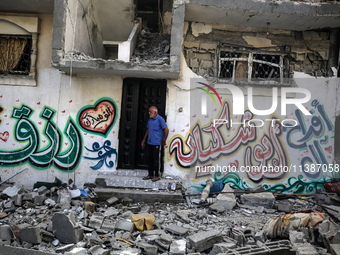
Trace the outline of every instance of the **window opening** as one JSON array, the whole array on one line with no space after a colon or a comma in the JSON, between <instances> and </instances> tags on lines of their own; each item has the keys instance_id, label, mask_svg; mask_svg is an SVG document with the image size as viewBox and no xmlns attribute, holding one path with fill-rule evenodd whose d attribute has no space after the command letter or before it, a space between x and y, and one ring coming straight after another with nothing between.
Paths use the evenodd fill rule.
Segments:
<instances>
[{"instance_id":1,"label":"window opening","mask_svg":"<svg viewBox=\"0 0 340 255\"><path fill-rule=\"evenodd\" d=\"M31 63L32 40L31 36L12 36L0 35L0 74L28 75L29 75Z\"/></svg>"},{"instance_id":2,"label":"window opening","mask_svg":"<svg viewBox=\"0 0 340 255\"><path fill-rule=\"evenodd\" d=\"M284 68L284 57L279 54L260 53L238 52L231 52L224 50L220 51L219 64L219 79L230 81L235 83L240 82L265 83L279 83L283 84Z\"/></svg>"}]
</instances>

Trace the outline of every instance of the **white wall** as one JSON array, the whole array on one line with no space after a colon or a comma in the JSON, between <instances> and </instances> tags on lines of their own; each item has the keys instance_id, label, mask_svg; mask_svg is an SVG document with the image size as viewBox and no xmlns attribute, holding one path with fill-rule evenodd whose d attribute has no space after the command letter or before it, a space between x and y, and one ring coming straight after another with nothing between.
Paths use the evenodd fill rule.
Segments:
<instances>
[{"instance_id":1,"label":"white wall","mask_svg":"<svg viewBox=\"0 0 340 255\"><path fill-rule=\"evenodd\" d=\"M97 142L99 147L103 146L105 141L110 141L111 158L103 158L108 165L103 164L99 170L115 170L116 166L114 150L118 148L118 135L119 119L122 90L122 81L121 77L71 76L60 73L57 69L51 67L52 21L52 15L39 15L40 27L38 42L37 67L37 87L9 86L0 86L0 106L4 109L0 114L0 161L1 165L0 172L1 179L5 180L27 166L28 170L10 180L22 184L28 188L32 188L33 184L38 181L54 182L55 176L66 183L70 177L75 181L76 185L81 187L86 182L94 182L98 171L91 169L101 160L94 160L98 157L99 149L95 152L88 151L85 147L92 149L93 144ZM63 132L70 117L76 124L76 129L81 133L82 149L76 153L79 158L79 164L68 171L55 166L42 166L50 160L42 157L35 165L25 160L20 164L10 165L6 159L8 155L28 146L28 142L20 142L15 139L15 126L18 120L11 117L14 108L21 108L23 104L33 110L32 116L28 120L38 131L38 139L39 145L38 152L30 153L29 158L40 153L44 155L44 150L49 146L49 139L43 132L46 127L47 121L40 116L45 107L56 112L52 120L59 129L64 141L59 140L61 154L66 153L70 146L71 142ZM104 97L116 106L116 115L110 131L105 135L90 132L83 130L77 120L78 113L82 110L96 107L96 102ZM15 160L24 159L23 154L15 156ZM112 159L113 167L108 164ZM89 159L84 159L86 155Z\"/></svg>"},{"instance_id":2,"label":"white wall","mask_svg":"<svg viewBox=\"0 0 340 255\"><path fill-rule=\"evenodd\" d=\"M217 98L214 94L217 104L215 105L211 97L195 87L205 87L193 81L191 92L181 91L173 86L174 84L186 89L190 88L190 78L198 77L183 64L183 73L179 80L169 82L168 116L169 128L176 131L170 133L168 140L167 161L165 165L165 173L183 176L186 187L195 191L200 191L206 180L211 177L242 189L259 185L273 191L284 191L288 193L312 193L322 186L323 182L340 178L339 165L333 166L334 170L329 167L334 163L334 133L335 117L339 110L338 101L339 78L316 78L300 73L294 73L294 80L297 88L304 88L311 92L311 99L303 105L312 113L308 117L302 114L299 120L295 105L287 105L287 114L281 115L281 96L278 97L278 106L275 112L267 116L255 115L251 118L264 120L264 127L244 128L240 125L235 124L228 129L225 124L213 129L214 119L220 119L223 107L219 103ZM254 108L261 110L269 109L272 103L271 88L259 89L254 88ZM217 83L215 87L223 102L225 109L229 109L231 118L239 123L244 115L233 115L233 101L230 91ZM282 125L275 126L264 119L277 118L278 124L287 119L297 120L286 122L297 126L284 129ZM281 168L278 172L262 170L261 164L268 167L274 164L290 167L290 172L284 173L289 168ZM208 116L201 115L202 95L207 97ZM261 173L250 171L242 172L241 167L248 166L260 166ZM237 169L236 173L231 173L227 171L222 174L214 174L214 168L228 169ZM317 167L317 163L322 165L326 171L303 170L302 165L310 168ZM200 174L196 174L196 166L212 166L202 170ZM186 105L184 113L177 113L180 105ZM288 98L300 98L303 94L293 93ZM245 110L247 110L247 97L246 88L242 88L245 94ZM196 152L197 157L189 157L189 152ZM197 124L199 132L195 135L193 130ZM197 80L209 84L210 82L202 78ZM188 146L190 136L194 144ZM238 138L243 139L243 143L238 143ZM262 126L262 122L258 122L254 125ZM191 112L187 109L191 106Z\"/></svg>"}]
</instances>

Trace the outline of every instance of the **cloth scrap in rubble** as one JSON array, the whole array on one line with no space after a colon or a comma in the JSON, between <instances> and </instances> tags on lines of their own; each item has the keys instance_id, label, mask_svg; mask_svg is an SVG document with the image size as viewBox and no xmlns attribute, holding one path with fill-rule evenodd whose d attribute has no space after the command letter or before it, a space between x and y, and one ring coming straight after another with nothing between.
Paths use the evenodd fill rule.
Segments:
<instances>
[{"instance_id":1,"label":"cloth scrap in rubble","mask_svg":"<svg viewBox=\"0 0 340 255\"><path fill-rule=\"evenodd\" d=\"M265 225L263 229L265 234L270 238L282 237L287 238L289 237L289 231L292 230L299 231L303 227L314 227L318 224L322 222L324 218L324 213L310 212L312 213L301 213L287 214L269 219Z\"/></svg>"}]
</instances>

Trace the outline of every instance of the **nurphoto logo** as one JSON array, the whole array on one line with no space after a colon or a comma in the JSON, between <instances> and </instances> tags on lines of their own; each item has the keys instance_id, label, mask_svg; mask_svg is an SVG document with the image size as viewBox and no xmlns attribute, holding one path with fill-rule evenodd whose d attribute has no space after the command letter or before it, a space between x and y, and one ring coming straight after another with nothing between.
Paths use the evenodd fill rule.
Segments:
<instances>
[{"instance_id":1,"label":"nurphoto logo","mask_svg":"<svg viewBox=\"0 0 340 255\"><path fill-rule=\"evenodd\" d=\"M260 115L262 116L269 115L275 112L278 106L279 97L281 101L281 110L280 114L284 117L287 113L287 105L293 105L305 115L311 115L311 113L302 105L311 99L311 95L310 91L304 88L290 87L282 87L280 97L279 95L277 87L272 87L272 104L270 108L262 110L254 108L253 91L253 87L247 87L247 106L250 112L256 115ZM233 115L243 115L245 111L245 96L242 90L234 85L226 84L222 87L231 91ZM246 125L254 127L261 127L268 121L272 122L272 126L274 124L272 119L260 120L262 119L243 120L243 122L236 122L231 119L230 122L231 125L236 124ZM216 105L216 101L211 92L201 87L196 87L207 93L202 95L201 106L201 115L207 115L207 94L211 97ZM296 120L292 119L285 119L281 121L281 125L288 127L292 127L298 124ZM219 100L222 107L221 97L212 86L201 82L196 82L205 86L215 94ZM214 119L214 126L218 124L227 124L229 120L223 119ZM291 92L295 95L300 94L300 98L291 98Z\"/></svg>"}]
</instances>

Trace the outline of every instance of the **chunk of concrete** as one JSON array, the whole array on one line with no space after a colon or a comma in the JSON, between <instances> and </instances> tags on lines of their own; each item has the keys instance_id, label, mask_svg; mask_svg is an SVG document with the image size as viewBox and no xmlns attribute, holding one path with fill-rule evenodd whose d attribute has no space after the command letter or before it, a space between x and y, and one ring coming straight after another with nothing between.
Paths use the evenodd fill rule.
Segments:
<instances>
[{"instance_id":1,"label":"chunk of concrete","mask_svg":"<svg viewBox=\"0 0 340 255\"><path fill-rule=\"evenodd\" d=\"M221 213L225 212L226 208L225 210L225 206L224 208L220 203L217 202L209 206L210 209L217 212Z\"/></svg>"},{"instance_id":2,"label":"chunk of concrete","mask_svg":"<svg viewBox=\"0 0 340 255\"><path fill-rule=\"evenodd\" d=\"M305 244L299 244L296 248L296 255L318 255L319 253L316 249L315 247L308 243L303 243Z\"/></svg>"},{"instance_id":3,"label":"chunk of concrete","mask_svg":"<svg viewBox=\"0 0 340 255\"><path fill-rule=\"evenodd\" d=\"M11 187L7 187L5 190L4 189L2 193L8 196L9 197L13 197L17 195L23 191L23 186L18 184L15 185Z\"/></svg>"},{"instance_id":4,"label":"chunk of concrete","mask_svg":"<svg viewBox=\"0 0 340 255\"><path fill-rule=\"evenodd\" d=\"M185 239L181 239L179 240L175 240L171 243L170 248L170 250L169 255L182 255L186 254L186 241Z\"/></svg>"},{"instance_id":5,"label":"chunk of concrete","mask_svg":"<svg viewBox=\"0 0 340 255\"><path fill-rule=\"evenodd\" d=\"M9 225L2 225L4 226L0 226L0 240L10 240L14 238L13 233Z\"/></svg>"},{"instance_id":6,"label":"chunk of concrete","mask_svg":"<svg viewBox=\"0 0 340 255\"><path fill-rule=\"evenodd\" d=\"M289 213L291 212L293 207L293 203L289 202L279 202L277 206L277 210L282 212Z\"/></svg>"},{"instance_id":7,"label":"chunk of concrete","mask_svg":"<svg viewBox=\"0 0 340 255\"><path fill-rule=\"evenodd\" d=\"M118 198L116 197L112 197L108 199L107 198L106 203L109 207L110 206L116 203L117 201L118 203Z\"/></svg>"},{"instance_id":8,"label":"chunk of concrete","mask_svg":"<svg viewBox=\"0 0 340 255\"><path fill-rule=\"evenodd\" d=\"M141 249L142 249L142 252L143 250L145 254L156 255L158 254L158 250L157 246L153 245L143 242L139 242L138 244L137 242L137 247Z\"/></svg>"},{"instance_id":9,"label":"chunk of concrete","mask_svg":"<svg viewBox=\"0 0 340 255\"><path fill-rule=\"evenodd\" d=\"M76 213L72 212L68 215L63 214L65 213L55 213L52 218L52 226L53 232L56 237L60 242L68 244L75 243L76 243L83 239L83 231L80 227L76 222L75 218L75 214Z\"/></svg>"},{"instance_id":10,"label":"chunk of concrete","mask_svg":"<svg viewBox=\"0 0 340 255\"><path fill-rule=\"evenodd\" d=\"M77 247L75 248L70 251L65 253L65 255L87 255L88 253L87 254L87 249L79 247Z\"/></svg>"},{"instance_id":11,"label":"chunk of concrete","mask_svg":"<svg viewBox=\"0 0 340 255\"><path fill-rule=\"evenodd\" d=\"M95 211L91 217L89 223L89 225L88 225L90 228L99 229L101 228L103 223L104 217L104 215L100 213L96 213Z\"/></svg>"},{"instance_id":12,"label":"chunk of concrete","mask_svg":"<svg viewBox=\"0 0 340 255\"><path fill-rule=\"evenodd\" d=\"M330 246L330 250L332 255L340 255L340 244L331 244Z\"/></svg>"},{"instance_id":13,"label":"chunk of concrete","mask_svg":"<svg viewBox=\"0 0 340 255\"><path fill-rule=\"evenodd\" d=\"M190 243L196 250L196 251L201 252L206 250L212 248L215 243L219 243L222 242L223 238L220 231L218 230L213 230L211 231L201 231L195 234L188 237L188 239Z\"/></svg>"},{"instance_id":14,"label":"chunk of concrete","mask_svg":"<svg viewBox=\"0 0 340 255\"><path fill-rule=\"evenodd\" d=\"M134 223L130 221L126 220L122 219L124 220L121 220L117 222L115 227L115 231L120 231L120 230L129 232L133 232L133 231L135 227Z\"/></svg>"},{"instance_id":15,"label":"chunk of concrete","mask_svg":"<svg viewBox=\"0 0 340 255\"><path fill-rule=\"evenodd\" d=\"M246 204L256 206L262 206L266 208L272 208L272 206L275 200L275 198L272 193L268 192L263 192L259 193L245 194L241 195L241 200L243 204Z\"/></svg>"},{"instance_id":16,"label":"chunk of concrete","mask_svg":"<svg viewBox=\"0 0 340 255\"><path fill-rule=\"evenodd\" d=\"M26 227L20 230L21 237L21 241L33 244L40 244L42 241L40 231L40 227Z\"/></svg>"},{"instance_id":17,"label":"chunk of concrete","mask_svg":"<svg viewBox=\"0 0 340 255\"><path fill-rule=\"evenodd\" d=\"M232 188L227 184L226 184L221 192L216 198L217 201L215 202L223 206L226 210L230 210L233 209L236 204L236 202L235 195L232 193L223 193L226 192L233 192Z\"/></svg>"},{"instance_id":18,"label":"chunk of concrete","mask_svg":"<svg viewBox=\"0 0 340 255\"><path fill-rule=\"evenodd\" d=\"M232 249L236 248L236 244L232 242L228 243L224 243L214 244L213 248L209 254L210 255L216 255L220 253L225 254L223 253L227 253L228 249Z\"/></svg>"},{"instance_id":19,"label":"chunk of concrete","mask_svg":"<svg viewBox=\"0 0 340 255\"><path fill-rule=\"evenodd\" d=\"M91 254L94 255L108 255L110 254L110 250L106 249L104 249L99 245L95 245L97 246L94 246L89 249Z\"/></svg>"},{"instance_id":20,"label":"chunk of concrete","mask_svg":"<svg viewBox=\"0 0 340 255\"><path fill-rule=\"evenodd\" d=\"M292 231L289 231L289 238L290 242L294 245L295 244L300 244L306 242L305 235L303 232L299 232L294 230L290 230Z\"/></svg>"},{"instance_id":21,"label":"chunk of concrete","mask_svg":"<svg viewBox=\"0 0 340 255\"><path fill-rule=\"evenodd\" d=\"M164 229L167 231L175 235L182 236L186 236L189 230L189 229L182 227L179 226L175 224L172 224L168 226Z\"/></svg>"},{"instance_id":22,"label":"chunk of concrete","mask_svg":"<svg viewBox=\"0 0 340 255\"><path fill-rule=\"evenodd\" d=\"M58 198L59 204L60 204L62 209L70 209L71 207L71 195L69 191L70 190L64 189L63 190L59 190L59 194Z\"/></svg>"}]
</instances>

